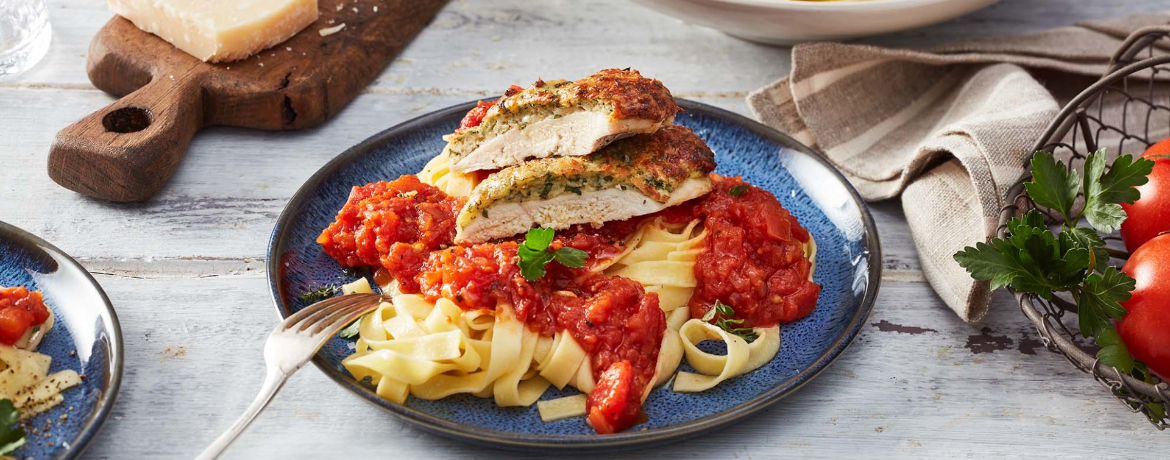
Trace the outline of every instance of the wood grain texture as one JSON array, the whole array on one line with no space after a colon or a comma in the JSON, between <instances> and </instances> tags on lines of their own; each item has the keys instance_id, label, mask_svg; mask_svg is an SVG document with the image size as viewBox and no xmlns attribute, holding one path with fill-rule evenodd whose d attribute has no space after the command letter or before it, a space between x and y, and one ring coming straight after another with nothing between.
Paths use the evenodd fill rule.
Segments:
<instances>
[{"instance_id":1,"label":"wood grain texture","mask_svg":"<svg viewBox=\"0 0 1170 460\"><path fill-rule=\"evenodd\" d=\"M182 160L195 133L204 126L217 125L272 130L292 130L316 126L337 113L368 85L434 16L447 0L369 0L359 8L344 0L322 0L319 19L289 40L237 62L204 63L156 36L142 31L124 18L114 17L98 32L89 48L87 70L91 82L99 89L124 98L62 130L51 147L48 173L58 184L86 195L118 202L146 201L161 189ZM344 27L332 35L323 35L318 31L331 27ZM139 123L127 123L133 115L144 119Z\"/></svg>"},{"instance_id":2,"label":"wood grain texture","mask_svg":"<svg viewBox=\"0 0 1170 460\"><path fill-rule=\"evenodd\" d=\"M599 68L630 65L662 80L677 94L747 114L742 96L788 71L788 50L749 44L663 16L621 0L549 1L537 10L522 0L453 1L375 82L334 118L316 128L292 132L264 132L228 127L209 127L190 144L191 155L154 201L119 205L86 198L56 186L44 173L45 156L56 130L112 102L110 97L90 86L84 72L87 43L110 16L100 1L50 0L55 42L46 60L26 74L0 80L0 218L47 238L94 270L116 306L125 333L127 366L123 389L113 414L84 457L99 459L190 459L243 409L261 383L261 342L276 320L263 276L263 253L276 215L299 185L334 155L384 128L421 114L544 77L579 78ZM1037 344L1035 333L1006 296L996 296L987 323L973 326L959 322L926 285L898 201L872 204L883 246L884 280L875 310L857 342L815 382L767 411L717 433L656 450L606 455L612 459L953 458L1104 459L1153 458L1170 448L1170 439L1115 403L1106 391ZM225 458L529 459L542 456L488 451L419 432L342 390L311 366L293 378L274 403ZM1080 20L1166 8L1165 0L1006 0L988 9L938 26L864 40L887 45L923 46L966 37L1024 32Z\"/></svg>"}]
</instances>

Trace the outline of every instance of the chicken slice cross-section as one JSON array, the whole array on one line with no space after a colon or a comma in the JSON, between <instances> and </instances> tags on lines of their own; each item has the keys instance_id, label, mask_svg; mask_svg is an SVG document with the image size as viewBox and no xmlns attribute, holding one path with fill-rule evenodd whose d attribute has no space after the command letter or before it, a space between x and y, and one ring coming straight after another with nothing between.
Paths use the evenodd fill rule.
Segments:
<instances>
[{"instance_id":1,"label":"chicken slice cross-section","mask_svg":"<svg viewBox=\"0 0 1170 460\"><path fill-rule=\"evenodd\" d=\"M652 134L637 135L615 142L587 157L556 157L530 161L494 173L477 185L457 218L456 243L476 243L515 235L536 227L563 228L582 223L599 224L653 213L708 193L711 188L709 174L715 167L714 155L700 137L686 127L668 126Z\"/></svg>"}]
</instances>

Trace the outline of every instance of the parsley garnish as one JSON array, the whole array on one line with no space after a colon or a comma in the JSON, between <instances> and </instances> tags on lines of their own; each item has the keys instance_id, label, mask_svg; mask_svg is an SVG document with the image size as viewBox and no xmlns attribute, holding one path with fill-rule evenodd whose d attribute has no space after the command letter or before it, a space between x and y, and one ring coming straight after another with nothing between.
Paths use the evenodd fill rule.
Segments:
<instances>
[{"instance_id":1,"label":"parsley garnish","mask_svg":"<svg viewBox=\"0 0 1170 460\"><path fill-rule=\"evenodd\" d=\"M343 267L343 272L347 277L356 278L363 277L365 272L368 270L358 267Z\"/></svg>"},{"instance_id":2,"label":"parsley garnish","mask_svg":"<svg viewBox=\"0 0 1170 460\"><path fill-rule=\"evenodd\" d=\"M1086 338L1093 337L1102 348L1098 355L1101 362L1132 374L1136 363L1118 338L1112 321L1120 319L1127 313L1120 303L1129 299L1136 281L1116 268L1105 265L1109 258L1104 241L1094 229L1106 233L1115 231L1126 217L1119 203L1131 203L1141 196L1135 187L1145 184L1154 164L1151 160L1124 155L1115 160L1109 171L1105 172L1105 155L1103 151L1094 152L1086 158L1084 179L1048 152L1038 151L1032 158L1033 180L1025 185L1028 194L1036 204L1059 214L1065 221L1057 236L1048 226L1041 212L1033 210L1008 222L1006 238L998 238L966 248L953 256L976 280L989 280L993 290L1004 287L1050 299L1055 292L1068 292L1078 307L1079 332ZM1085 208L1080 214L1074 213L1074 202L1083 185ZM1075 226L1083 216L1093 228Z\"/></svg>"},{"instance_id":3,"label":"parsley garnish","mask_svg":"<svg viewBox=\"0 0 1170 460\"><path fill-rule=\"evenodd\" d=\"M1148 182L1148 176L1152 171L1155 161L1143 158L1134 159L1131 155L1123 155L1117 158L1107 172L1103 172L1105 167L1105 155L1103 151L1098 151L1089 155L1085 161L1085 204L1084 215L1093 227L1105 233L1110 233L1119 229L1126 216L1119 203L1131 204L1140 197L1140 192L1135 188Z\"/></svg>"},{"instance_id":4,"label":"parsley garnish","mask_svg":"<svg viewBox=\"0 0 1170 460\"><path fill-rule=\"evenodd\" d=\"M356 320L349 325L342 329L338 334L339 337L345 339L354 339L359 336L360 328L360 319Z\"/></svg>"},{"instance_id":5,"label":"parsley garnish","mask_svg":"<svg viewBox=\"0 0 1170 460\"><path fill-rule=\"evenodd\" d=\"M715 305L702 317L702 321L709 322L715 319L716 313L721 317L715 321L714 325L727 332L734 335L740 336L748 342L752 342L758 337L752 328L737 327L745 321L742 319L733 319L735 312L732 307L716 299Z\"/></svg>"},{"instance_id":6,"label":"parsley garnish","mask_svg":"<svg viewBox=\"0 0 1170 460\"><path fill-rule=\"evenodd\" d=\"M737 185L728 190L728 194L734 197L738 197L742 195L747 192L748 188L746 185Z\"/></svg>"},{"instance_id":7,"label":"parsley garnish","mask_svg":"<svg viewBox=\"0 0 1170 460\"><path fill-rule=\"evenodd\" d=\"M340 291L336 286L328 285L300 294L300 300L307 305L312 304L334 296Z\"/></svg>"},{"instance_id":8,"label":"parsley garnish","mask_svg":"<svg viewBox=\"0 0 1170 460\"><path fill-rule=\"evenodd\" d=\"M569 247L563 247L555 251L549 251L548 248L556 234L552 228L534 228L527 232L524 243L518 247L519 264L522 276L529 281L534 281L546 275L545 265L554 260L565 267L574 268L582 267L588 255L585 251Z\"/></svg>"},{"instance_id":9,"label":"parsley garnish","mask_svg":"<svg viewBox=\"0 0 1170 460\"><path fill-rule=\"evenodd\" d=\"M1110 233L1118 229L1125 216L1119 203L1132 203L1141 196L1136 187L1146 183L1155 161L1144 158L1135 158L1131 155L1122 155L1115 160L1109 170L1105 172L1106 160L1104 151L1100 150L1087 156L1084 164L1085 176L1083 182L1085 205L1082 213L1092 227L1104 233ZM1082 181L1078 174L1047 152L1040 151L1035 153L1031 163L1033 170L1033 181L1025 184L1028 194L1036 204L1056 211L1069 223L1076 223L1083 215L1075 215L1072 208L1077 192L1082 186Z\"/></svg>"},{"instance_id":10,"label":"parsley garnish","mask_svg":"<svg viewBox=\"0 0 1170 460\"><path fill-rule=\"evenodd\" d=\"M0 455L6 455L11 453L26 443L26 432L19 426L15 426L20 418L21 414L15 407L10 399L0 400Z\"/></svg>"}]
</instances>

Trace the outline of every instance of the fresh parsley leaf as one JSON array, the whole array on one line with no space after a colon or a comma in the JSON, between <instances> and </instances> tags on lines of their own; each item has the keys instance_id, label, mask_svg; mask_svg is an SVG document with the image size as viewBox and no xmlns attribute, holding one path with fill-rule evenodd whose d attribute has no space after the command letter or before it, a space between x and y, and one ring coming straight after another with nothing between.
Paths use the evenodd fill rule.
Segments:
<instances>
[{"instance_id":1,"label":"fresh parsley leaf","mask_svg":"<svg viewBox=\"0 0 1170 460\"><path fill-rule=\"evenodd\" d=\"M976 279L990 281L992 289L1010 287L1016 290L1033 293L1051 299L1052 291L1059 287L1048 279L1047 270L1064 267L1055 238L1043 223L1043 219L1036 210L1008 222L1009 235L1008 239L994 238L986 243L978 243L973 247L968 247L954 255L955 260Z\"/></svg>"},{"instance_id":2,"label":"fresh parsley leaf","mask_svg":"<svg viewBox=\"0 0 1170 460\"><path fill-rule=\"evenodd\" d=\"M304 304L309 305L326 299L332 297L338 293L340 289L332 285L327 285L301 294L300 298Z\"/></svg>"},{"instance_id":3,"label":"fresh parsley leaf","mask_svg":"<svg viewBox=\"0 0 1170 460\"><path fill-rule=\"evenodd\" d=\"M22 427L16 425L20 418L21 414L15 407L10 399L0 400L0 455L6 455L11 453L26 443L26 434Z\"/></svg>"},{"instance_id":4,"label":"fresh parsley leaf","mask_svg":"<svg viewBox=\"0 0 1170 460\"><path fill-rule=\"evenodd\" d=\"M579 249L568 247L563 247L553 253L553 259L557 262L566 267L573 268L579 268L583 266L588 256L588 252Z\"/></svg>"},{"instance_id":5,"label":"fresh parsley leaf","mask_svg":"<svg viewBox=\"0 0 1170 460\"><path fill-rule=\"evenodd\" d=\"M538 251L545 251L555 237L555 231L551 228L533 228L526 233L525 246Z\"/></svg>"},{"instance_id":6,"label":"fresh parsley leaf","mask_svg":"<svg viewBox=\"0 0 1170 460\"><path fill-rule=\"evenodd\" d=\"M566 267L577 268L583 266L588 256L588 252L568 247L563 247L555 251L549 251L548 248L555 236L555 231L550 228L534 228L527 232L524 243L519 246L518 251L519 260L518 264L521 269L521 274L527 281L534 281L546 275L545 265L554 260Z\"/></svg>"},{"instance_id":7,"label":"fresh parsley leaf","mask_svg":"<svg viewBox=\"0 0 1170 460\"><path fill-rule=\"evenodd\" d=\"M1135 159L1132 155L1120 155L1113 163L1108 172L1104 171L1106 162L1104 150L1099 150L1088 155L1085 161L1085 179L1084 183L1085 201L1084 215L1092 227L1104 233L1111 233L1119 228L1126 216L1119 203L1132 203L1140 197L1140 193L1135 187L1145 184L1154 164L1153 160L1142 158Z\"/></svg>"},{"instance_id":8,"label":"fresh parsley leaf","mask_svg":"<svg viewBox=\"0 0 1170 460\"><path fill-rule=\"evenodd\" d=\"M360 319L356 320L349 325L342 329L338 334L339 337L345 339L354 339L358 337L360 332Z\"/></svg>"},{"instance_id":9,"label":"fresh parsley leaf","mask_svg":"<svg viewBox=\"0 0 1170 460\"><path fill-rule=\"evenodd\" d=\"M758 337L753 328L738 327L745 321L742 319L734 319L735 311L731 306L716 300L715 305L702 317L702 321L709 322L718 314L721 317L715 321L714 325L731 334L739 336L749 343L755 340Z\"/></svg>"},{"instance_id":10,"label":"fresh parsley leaf","mask_svg":"<svg viewBox=\"0 0 1170 460\"><path fill-rule=\"evenodd\" d=\"M1078 321L1081 334L1086 337L1095 337L1104 330L1112 327L1112 319L1122 319L1126 311L1119 303L1129 299L1136 284L1135 280L1116 268L1111 266L1106 268L1100 273L1094 273L1085 278L1084 284L1079 293L1074 291L1074 295L1078 308Z\"/></svg>"},{"instance_id":11,"label":"fresh parsley leaf","mask_svg":"<svg viewBox=\"0 0 1170 460\"><path fill-rule=\"evenodd\" d=\"M1063 162L1056 160L1051 153L1043 151L1036 151L1031 161L1033 180L1025 184L1028 195L1037 204L1055 210L1065 217L1065 221L1070 221L1072 207L1081 184L1081 180L1076 171L1069 168Z\"/></svg>"},{"instance_id":12,"label":"fresh parsley leaf","mask_svg":"<svg viewBox=\"0 0 1170 460\"><path fill-rule=\"evenodd\" d=\"M1093 337L1101 347L1098 357L1101 362L1133 375L1146 375L1145 366L1130 355L1114 329L1113 322L1127 313L1120 303L1129 299L1136 282L1115 267L1107 266L1111 256L1099 232L1113 232L1126 219L1120 203L1131 203L1141 196L1136 187L1146 183L1154 162L1146 158L1135 159L1129 155L1120 156L1107 171L1104 151L1096 151L1085 159L1083 178L1047 152L1036 152L1032 160L1033 181L1025 184L1028 194L1036 204L1061 214L1066 219L1058 235L1053 233L1040 212L1033 210L1008 222L1006 236L965 248L954 255L955 260L976 279L990 281L992 289L1004 287L1050 299L1055 292L1069 292L1077 306L1080 335ZM1074 201L1082 186L1085 199L1083 214L1072 214ZM1164 414L1164 407L1151 407L1147 415ZM1092 227L1075 227L1083 216Z\"/></svg>"},{"instance_id":13,"label":"fresh parsley leaf","mask_svg":"<svg viewBox=\"0 0 1170 460\"><path fill-rule=\"evenodd\" d=\"M1063 253L1074 249L1081 248L1089 251L1090 263L1087 268L1089 272L1096 271L1101 268L1104 268L1110 257L1109 253L1105 248L1106 243L1093 229L1084 227L1064 228L1059 237L1060 245Z\"/></svg>"},{"instance_id":14,"label":"fresh parsley leaf","mask_svg":"<svg viewBox=\"0 0 1170 460\"><path fill-rule=\"evenodd\" d=\"M521 245L518 250L519 262L518 264L521 269L521 273L524 278L529 281L534 281L544 276L546 273L545 265L553 260L553 255L545 250L534 250L526 245Z\"/></svg>"},{"instance_id":15,"label":"fresh parsley leaf","mask_svg":"<svg viewBox=\"0 0 1170 460\"><path fill-rule=\"evenodd\" d=\"M1095 337L1095 342L1102 347L1097 354L1098 359L1104 364L1114 367L1127 374L1132 373L1135 367L1135 361L1120 338L1114 327L1110 326L1100 331Z\"/></svg>"},{"instance_id":16,"label":"fresh parsley leaf","mask_svg":"<svg viewBox=\"0 0 1170 460\"><path fill-rule=\"evenodd\" d=\"M745 185L737 185L728 190L728 194L734 197L738 197L743 195L748 191L748 187Z\"/></svg>"}]
</instances>

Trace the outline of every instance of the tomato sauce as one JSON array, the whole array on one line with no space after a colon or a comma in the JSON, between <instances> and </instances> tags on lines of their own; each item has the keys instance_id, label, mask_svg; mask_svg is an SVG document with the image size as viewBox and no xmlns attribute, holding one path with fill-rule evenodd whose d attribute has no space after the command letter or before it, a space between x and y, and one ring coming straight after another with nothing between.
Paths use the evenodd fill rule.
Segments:
<instances>
[{"instance_id":1,"label":"tomato sauce","mask_svg":"<svg viewBox=\"0 0 1170 460\"><path fill-rule=\"evenodd\" d=\"M558 232L548 250L572 247L587 252L586 266L572 269L551 261L543 277L531 282L522 276L517 254L524 235L498 242L464 246L454 245L455 218L464 202L409 176L356 188L334 222L318 239L328 253L346 266L383 267L405 293L419 293L430 300L447 298L466 310L495 309L500 302L511 304L517 317L530 329L548 337L561 330L571 334L591 356L596 386L587 399L588 422L600 433L618 432L635 424L641 412L642 392L652 382L665 326L665 316L658 305L658 298L633 280L596 274L598 265L624 252L624 241L643 220L661 215L673 223L703 218L708 237L694 267L697 285L689 304L693 317L702 317L718 300L733 307L745 327L766 327L807 317L815 307L821 287L808 280L811 267L802 247L811 237L771 194L739 179L714 176L712 193L654 215L599 226L579 225ZM480 104L463 123L476 123L475 112L486 105Z\"/></svg>"},{"instance_id":2,"label":"tomato sauce","mask_svg":"<svg viewBox=\"0 0 1170 460\"><path fill-rule=\"evenodd\" d=\"M480 100L474 108L469 111L461 121L458 129L461 130L475 127L481 124L483 119L487 112L495 103L495 101L484 101Z\"/></svg>"},{"instance_id":3,"label":"tomato sauce","mask_svg":"<svg viewBox=\"0 0 1170 460\"><path fill-rule=\"evenodd\" d=\"M683 222L702 217L708 235L703 252L698 255L694 269L697 285L689 304L692 317L700 318L719 301L732 307L736 318L744 320L743 327L768 327L801 319L814 311L821 287L808 279L812 266L804 253L803 243L808 242L811 236L771 193L746 183L742 179L712 175L713 189L708 195L668 210L664 213L670 221Z\"/></svg>"},{"instance_id":4,"label":"tomato sauce","mask_svg":"<svg viewBox=\"0 0 1170 460\"><path fill-rule=\"evenodd\" d=\"M30 291L24 287L0 287L0 343L7 345L14 345L30 328L44 324L50 315L48 310L39 291Z\"/></svg>"},{"instance_id":5,"label":"tomato sauce","mask_svg":"<svg viewBox=\"0 0 1170 460\"><path fill-rule=\"evenodd\" d=\"M594 375L599 384L589 396L587 407L596 414L589 417L598 432L616 432L633 425L640 414L642 391L653 379L665 326L665 315L659 307L657 295L646 293L641 285L633 280L589 273L586 268L569 269L554 262L546 265L546 276L530 282L521 275L518 265L518 242L505 242L453 247L432 253L417 279L423 295L429 299L448 298L464 309L494 309L500 301L511 304L517 316L531 329L547 336L564 329L591 355ZM612 246L592 244L597 239L578 232L570 240L591 254L591 259L600 251L613 251ZM549 248L553 250L568 244L556 239ZM620 378L605 378L612 372L620 372Z\"/></svg>"},{"instance_id":6,"label":"tomato sauce","mask_svg":"<svg viewBox=\"0 0 1170 460\"><path fill-rule=\"evenodd\" d=\"M345 266L384 268L404 293L419 293L432 301L445 297L466 310L495 309L500 302L511 304L516 315L530 329L548 337L565 330L590 354L597 385L588 400L589 420L599 432L615 432L633 426L641 412L642 392L653 380L665 325L665 316L658 304L657 294L647 294L637 281L592 273L598 265L624 252L624 241L637 227L639 220L612 222L598 228L583 224L559 232L549 247L550 252L567 246L587 252L586 266L571 269L553 261L547 265L545 277L530 282L522 276L518 262L518 246L525 240L523 235L506 241L465 246L454 245L454 220L464 201L446 196L442 191L419 182L415 176L404 176L392 182L381 182L355 188L336 220L317 239L327 253Z\"/></svg>"},{"instance_id":7,"label":"tomato sauce","mask_svg":"<svg viewBox=\"0 0 1170 460\"><path fill-rule=\"evenodd\" d=\"M345 206L340 210L334 223L324 230L317 240L326 253L338 260L344 267L383 267L402 284L405 292L417 292L418 288L413 279L431 251L451 245L455 234L455 219L466 200L448 196L437 188L420 182L415 175L405 175L394 181L373 183L360 187L354 187Z\"/></svg>"}]
</instances>

